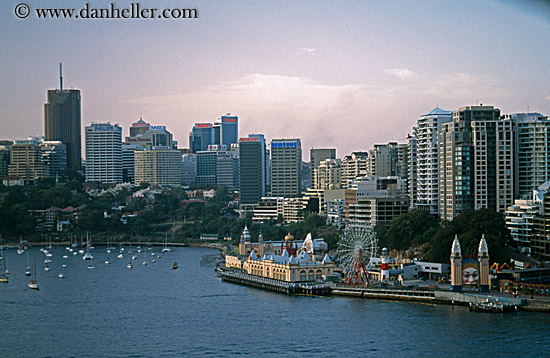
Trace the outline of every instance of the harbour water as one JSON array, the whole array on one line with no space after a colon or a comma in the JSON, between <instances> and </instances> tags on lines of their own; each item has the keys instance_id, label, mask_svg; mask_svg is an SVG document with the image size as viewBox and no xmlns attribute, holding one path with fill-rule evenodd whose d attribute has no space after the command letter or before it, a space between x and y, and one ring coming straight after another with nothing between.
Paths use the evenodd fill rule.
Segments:
<instances>
[{"instance_id":1,"label":"harbour water","mask_svg":"<svg viewBox=\"0 0 550 358\"><path fill-rule=\"evenodd\" d=\"M111 265L105 265L106 247L92 249L94 269L87 268L89 261L84 261L81 255L74 256L62 247L54 247L50 273L43 270L45 255L36 248L30 249L30 260L37 259L39 291L30 290L26 285L30 278L24 275L27 264L26 254L18 255L14 249L4 251L10 272L8 284L0 283L0 357L180 357L185 356L218 357L241 355L256 357L284 356L289 357L371 357L521 356L547 356L550 348L550 314L523 312L516 314L486 314L469 312L468 308L338 297L289 296L222 282L216 276L213 270L218 251L195 248L173 248L171 253L160 254L160 248L154 248L155 255L134 252L133 269L126 268L131 255L125 254L123 259L117 259L118 251L109 254ZM173 261L179 261L179 269L172 270ZM56 277L63 272L65 279Z\"/></svg>"}]
</instances>

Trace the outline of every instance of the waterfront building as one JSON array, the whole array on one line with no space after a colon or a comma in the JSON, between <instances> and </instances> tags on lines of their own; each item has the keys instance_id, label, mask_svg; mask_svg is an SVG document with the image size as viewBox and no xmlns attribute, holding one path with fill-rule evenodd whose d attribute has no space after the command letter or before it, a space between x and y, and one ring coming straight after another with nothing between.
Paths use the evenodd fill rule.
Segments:
<instances>
[{"instance_id":1,"label":"waterfront building","mask_svg":"<svg viewBox=\"0 0 550 358\"><path fill-rule=\"evenodd\" d=\"M500 120L500 110L493 106L466 106L452 113L452 122L443 124L439 139L440 159L439 185L440 217L445 220L451 220L464 211L485 208L505 213L507 207L512 206L514 197L513 150L513 122L508 119Z\"/></svg>"},{"instance_id":2,"label":"waterfront building","mask_svg":"<svg viewBox=\"0 0 550 358\"><path fill-rule=\"evenodd\" d=\"M281 196L287 198L298 197L301 192L300 180L301 174L302 156L301 143L300 139L273 139L271 143L271 196Z\"/></svg>"},{"instance_id":3,"label":"waterfront building","mask_svg":"<svg viewBox=\"0 0 550 358\"><path fill-rule=\"evenodd\" d=\"M143 183L148 183L152 185L181 185L181 154L178 150L170 149L166 147L158 147L156 148L134 152L135 160L135 185L139 185Z\"/></svg>"},{"instance_id":4,"label":"waterfront building","mask_svg":"<svg viewBox=\"0 0 550 358\"><path fill-rule=\"evenodd\" d=\"M257 243L251 243L251 238L248 230L245 226L239 246L240 257L226 255L226 266L230 268L236 268L244 270L250 275L258 276L288 282L301 282L322 281L324 277L331 276L334 271L335 265L327 253L328 248L323 239L313 240L309 233L303 243L296 243L292 235L288 234L283 241L275 242L265 242L261 234Z\"/></svg>"},{"instance_id":5,"label":"waterfront building","mask_svg":"<svg viewBox=\"0 0 550 358\"><path fill-rule=\"evenodd\" d=\"M310 164L311 184L311 188L316 189L320 188L316 182L317 176L316 172L320 164L327 159L336 159L336 149L330 148L310 148Z\"/></svg>"},{"instance_id":6,"label":"waterfront building","mask_svg":"<svg viewBox=\"0 0 550 358\"><path fill-rule=\"evenodd\" d=\"M505 115L503 119L510 119L514 124L515 134L514 138L515 170L514 174L517 198L524 199L529 199L533 190L534 190L544 183L550 180L550 121L547 116L537 113L517 113L515 114Z\"/></svg>"},{"instance_id":7,"label":"waterfront building","mask_svg":"<svg viewBox=\"0 0 550 358\"><path fill-rule=\"evenodd\" d=\"M90 182L109 183L122 183L122 128L117 124L113 125L110 123L93 123L85 128L86 162L86 181Z\"/></svg>"},{"instance_id":8,"label":"waterfront building","mask_svg":"<svg viewBox=\"0 0 550 358\"><path fill-rule=\"evenodd\" d=\"M241 205L256 204L260 201L262 197L266 196L266 148L264 134L251 134L245 138L240 138L239 143L239 152L240 192L240 199Z\"/></svg>"},{"instance_id":9,"label":"waterfront building","mask_svg":"<svg viewBox=\"0 0 550 358\"><path fill-rule=\"evenodd\" d=\"M26 184L33 183L37 179L43 177L44 170L42 165L40 148L36 140L18 140L15 144L11 146L10 153L10 162L8 166L8 176L22 178Z\"/></svg>"},{"instance_id":10,"label":"waterfront building","mask_svg":"<svg viewBox=\"0 0 550 358\"><path fill-rule=\"evenodd\" d=\"M351 155L345 156L342 162L342 188L347 188L350 183L355 179L359 177L367 175L368 158L369 154L368 152L353 152Z\"/></svg>"},{"instance_id":11,"label":"waterfront building","mask_svg":"<svg viewBox=\"0 0 550 358\"><path fill-rule=\"evenodd\" d=\"M416 174L416 185L412 185L415 180L413 177L409 187L409 191L412 203L412 208L427 211L438 216L439 212L439 133L442 129L442 125L451 121L452 117L452 111L447 111L437 107L431 111L421 116L417 121L417 125L413 130L413 135L410 142L412 147L416 147L416 164L411 163L410 170L412 171L411 176Z\"/></svg>"},{"instance_id":12,"label":"waterfront building","mask_svg":"<svg viewBox=\"0 0 550 358\"><path fill-rule=\"evenodd\" d=\"M60 74L60 89L52 90L48 90L48 103L44 104L45 141L61 141L66 145L67 155L67 168L81 170L81 95L79 90L64 90L63 87L61 73Z\"/></svg>"},{"instance_id":13,"label":"waterfront building","mask_svg":"<svg viewBox=\"0 0 550 358\"><path fill-rule=\"evenodd\" d=\"M43 141L39 144L41 155L41 160L43 168L43 177L55 177L62 173L67 167L67 154L66 145L60 141Z\"/></svg>"}]
</instances>

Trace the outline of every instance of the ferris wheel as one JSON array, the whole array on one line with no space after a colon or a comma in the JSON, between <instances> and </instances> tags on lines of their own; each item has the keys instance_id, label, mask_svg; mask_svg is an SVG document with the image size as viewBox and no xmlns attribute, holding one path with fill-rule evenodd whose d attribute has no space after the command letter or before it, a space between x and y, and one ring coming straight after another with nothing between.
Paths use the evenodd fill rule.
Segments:
<instances>
[{"instance_id":1,"label":"ferris wheel","mask_svg":"<svg viewBox=\"0 0 550 358\"><path fill-rule=\"evenodd\" d=\"M338 242L338 253L345 276L344 282L347 284L357 285L368 284L368 269L370 268L371 258L375 256L377 251L378 241L376 234L371 226L367 225L361 225L353 224L345 228Z\"/></svg>"}]
</instances>

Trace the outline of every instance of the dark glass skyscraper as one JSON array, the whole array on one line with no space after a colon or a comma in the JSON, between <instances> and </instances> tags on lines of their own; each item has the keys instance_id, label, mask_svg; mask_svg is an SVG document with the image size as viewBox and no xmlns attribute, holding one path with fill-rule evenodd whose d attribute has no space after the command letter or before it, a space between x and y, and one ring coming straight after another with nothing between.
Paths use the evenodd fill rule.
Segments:
<instances>
[{"instance_id":1,"label":"dark glass skyscraper","mask_svg":"<svg viewBox=\"0 0 550 358\"><path fill-rule=\"evenodd\" d=\"M265 139L262 134L252 134L245 138L240 138L239 143L240 173L240 200L241 204L257 204L266 193L266 152Z\"/></svg>"},{"instance_id":2,"label":"dark glass skyscraper","mask_svg":"<svg viewBox=\"0 0 550 358\"><path fill-rule=\"evenodd\" d=\"M220 142L219 144L228 146L229 149L232 143L238 143L238 117L228 114L222 117L221 115L219 126L221 127L220 134Z\"/></svg>"},{"instance_id":3,"label":"dark glass skyscraper","mask_svg":"<svg viewBox=\"0 0 550 358\"><path fill-rule=\"evenodd\" d=\"M45 130L45 141L61 141L67 146L67 168L81 169L81 96L79 90L48 90L48 102L44 106Z\"/></svg>"}]
</instances>

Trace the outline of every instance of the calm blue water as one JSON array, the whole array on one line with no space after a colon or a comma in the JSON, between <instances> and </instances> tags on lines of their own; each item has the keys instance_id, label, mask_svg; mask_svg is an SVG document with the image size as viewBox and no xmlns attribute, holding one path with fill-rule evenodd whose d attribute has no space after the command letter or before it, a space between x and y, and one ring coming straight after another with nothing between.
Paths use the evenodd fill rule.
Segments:
<instances>
[{"instance_id":1,"label":"calm blue water","mask_svg":"<svg viewBox=\"0 0 550 358\"><path fill-rule=\"evenodd\" d=\"M550 347L550 315L537 313L495 314L471 313L465 308L409 303L328 297L287 296L222 282L212 273L217 251L194 248L177 248L151 264L151 255L147 254L148 265L143 267L144 253L139 254L132 270L125 267L130 258L117 259L115 253L109 255L113 264L105 266L106 248L93 249L95 269L87 269L88 262L59 247L53 249L52 270L48 273L43 270L45 256L36 248L31 249L30 258L37 257L39 292L27 288L28 278L24 274L27 263L26 255L17 255L15 250L5 251L11 273L9 284L0 284L0 357L169 357L192 356L221 357L234 355L304 357L378 357L513 356L548 356ZM170 268L173 261L179 261L181 267L175 271ZM56 278L61 271L66 279ZM67 260L62 259L63 254L70 254ZM67 268L60 267L65 261Z\"/></svg>"}]
</instances>

